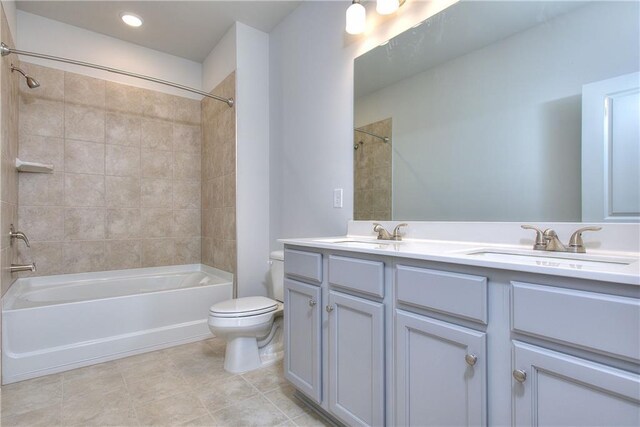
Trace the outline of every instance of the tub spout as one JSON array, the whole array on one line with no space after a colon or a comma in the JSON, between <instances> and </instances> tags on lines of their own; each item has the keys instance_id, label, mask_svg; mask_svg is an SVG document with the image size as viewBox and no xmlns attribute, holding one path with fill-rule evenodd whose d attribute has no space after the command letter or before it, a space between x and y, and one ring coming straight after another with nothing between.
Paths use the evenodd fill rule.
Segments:
<instances>
[{"instance_id":1,"label":"tub spout","mask_svg":"<svg viewBox=\"0 0 640 427\"><path fill-rule=\"evenodd\" d=\"M28 271L35 272L36 270L36 263L34 262L30 264L19 265L21 264L11 264L10 268L10 272L13 273Z\"/></svg>"}]
</instances>

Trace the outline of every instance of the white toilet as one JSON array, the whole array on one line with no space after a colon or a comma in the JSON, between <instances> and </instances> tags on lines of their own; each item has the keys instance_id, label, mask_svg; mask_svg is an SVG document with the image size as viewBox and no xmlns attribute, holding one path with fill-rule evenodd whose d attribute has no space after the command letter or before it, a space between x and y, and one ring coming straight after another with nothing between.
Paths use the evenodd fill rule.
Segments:
<instances>
[{"instance_id":1,"label":"white toilet","mask_svg":"<svg viewBox=\"0 0 640 427\"><path fill-rule=\"evenodd\" d=\"M232 299L211 305L208 321L209 328L215 336L226 339L226 349L224 365L225 370L234 373L242 373L274 363L282 357L283 351L282 329L284 264L284 251L275 251L270 254L271 263L270 274L271 294L275 299L260 296Z\"/></svg>"}]
</instances>

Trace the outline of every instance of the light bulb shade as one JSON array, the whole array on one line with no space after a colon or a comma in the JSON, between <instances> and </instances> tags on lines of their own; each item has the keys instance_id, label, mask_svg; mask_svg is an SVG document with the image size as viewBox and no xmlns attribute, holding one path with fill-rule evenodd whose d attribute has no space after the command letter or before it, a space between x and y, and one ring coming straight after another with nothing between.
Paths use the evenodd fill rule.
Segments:
<instances>
[{"instance_id":1,"label":"light bulb shade","mask_svg":"<svg viewBox=\"0 0 640 427\"><path fill-rule=\"evenodd\" d=\"M365 31L366 19L366 11L363 5L359 3L353 2L349 7L346 12L346 32L350 34L360 34Z\"/></svg>"},{"instance_id":2,"label":"light bulb shade","mask_svg":"<svg viewBox=\"0 0 640 427\"><path fill-rule=\"evenodd\" d=\"M377 0L376 6L376 10L378 14L383 15L388 15L393 13L398 10L399 6L399 0Z\"/></svg>"}]
</instances>

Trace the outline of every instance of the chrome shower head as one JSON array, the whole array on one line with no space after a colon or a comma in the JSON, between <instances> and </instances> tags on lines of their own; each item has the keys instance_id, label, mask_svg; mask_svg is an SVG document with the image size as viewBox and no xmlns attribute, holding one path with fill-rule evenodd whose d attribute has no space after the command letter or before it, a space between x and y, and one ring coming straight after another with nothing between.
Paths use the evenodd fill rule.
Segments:
<instances>
[{"instance_id":1,"label":"chrome shower head","mask_svg":"<svg viewBox=\"0 0 640 427\"><path fill-rule=\"evenodd\" d=\"M19 68L14 66L15 65L11 64L11 72L16 71L18 72L25 78L27 86L31 89L32 89L36 88L40 86L40 84L36 79L29 75Z\"/></svg>"}]
</instances>

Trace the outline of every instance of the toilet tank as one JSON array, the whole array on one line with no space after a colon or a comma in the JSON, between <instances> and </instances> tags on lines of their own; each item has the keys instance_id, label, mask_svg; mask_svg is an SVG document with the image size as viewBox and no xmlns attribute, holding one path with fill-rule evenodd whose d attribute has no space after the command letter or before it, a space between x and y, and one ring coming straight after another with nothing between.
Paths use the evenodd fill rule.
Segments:
<instances>
[{"instance_id":1,"label":"toilet tank","mask_svg":"<svg viewBox=\"0 0 640 427\"><path fill-rule=\"evenodd\" d=\"M284 298L284 251L275 251L270 253L270 265L271 263L270 271L271 292L274 299L278 301L283 302Z\"/></svg>"}]
</instances>

